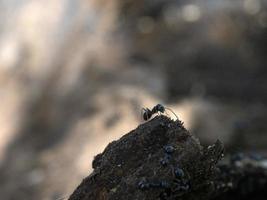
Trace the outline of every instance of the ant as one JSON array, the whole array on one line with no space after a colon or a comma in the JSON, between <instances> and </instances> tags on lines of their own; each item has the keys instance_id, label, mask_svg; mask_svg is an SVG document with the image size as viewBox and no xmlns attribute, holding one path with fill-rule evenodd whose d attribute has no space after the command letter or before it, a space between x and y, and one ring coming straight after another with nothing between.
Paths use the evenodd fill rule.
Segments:
<instances>
[{"instance_id":1,"label":"ant","mask_svg":"<svg viewBox=\"0 0 267 200\"><path fill-rule=\"evenodd\" d=\"M178 116L169 108L165 107L161 104L158 104L151 109L153 110L151 110L148 108L142 108L142 111L144 111L143 114L143 116L142 116L145 121L149 120L152 116L154 114L159 113L163 113L167 110L171 111L175 116L178 120Z\"/></svg>"}]
</instances>

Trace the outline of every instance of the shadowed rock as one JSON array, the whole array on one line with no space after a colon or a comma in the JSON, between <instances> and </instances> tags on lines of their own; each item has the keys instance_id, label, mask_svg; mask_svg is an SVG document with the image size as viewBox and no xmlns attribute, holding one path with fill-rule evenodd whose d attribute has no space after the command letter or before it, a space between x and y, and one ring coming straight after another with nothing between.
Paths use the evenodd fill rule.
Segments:
<instances>
[{"instance_id":1,"label":"shadowed rock","mask_svg":"<svg viewBox=\"0 0 267 200\"><path fill-rule=\"evenodd\" d=\"M179 120L174 121L165 116L158 116L153 119L141 125L118 140L111 143L107 146L103 153L96 156L92 164L94 169L91 175L84 179L83 181L70 197L69 200L108 200L122 199L127 200L136 199L140 200L171 199L205 199L212 194L215 189L213 182L216 172L216 164L221 159L223 151L223 147L222 143L218 141L213 145L206 148L202 147L197 139L188 132Z\"/></svg>"}]
</instances>

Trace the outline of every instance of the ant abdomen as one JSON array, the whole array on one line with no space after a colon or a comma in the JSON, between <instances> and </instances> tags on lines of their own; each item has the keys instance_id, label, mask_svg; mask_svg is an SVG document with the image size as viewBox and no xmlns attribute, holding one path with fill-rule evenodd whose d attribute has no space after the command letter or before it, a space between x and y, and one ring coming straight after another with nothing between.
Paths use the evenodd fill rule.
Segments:
<instances>
[{"instance_id":1,"label":"ant abdomen","mask_svg":"<svg viewBox=\"0 0 267 200\"><path fill-rule=\"evenodd\" d=\"M153 114L151 110L147 108L145 110L144 108L143 118L145 121L149 120L152 116Z\"/></svg>"}]
</instances>

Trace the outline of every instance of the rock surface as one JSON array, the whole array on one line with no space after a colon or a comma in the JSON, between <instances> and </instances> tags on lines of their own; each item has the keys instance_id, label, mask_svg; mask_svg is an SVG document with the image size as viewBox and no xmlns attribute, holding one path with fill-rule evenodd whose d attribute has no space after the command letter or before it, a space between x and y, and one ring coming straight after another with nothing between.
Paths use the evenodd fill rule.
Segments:
<instances>
[{"instance_id":1,"label":"rock surface","mask_svg":"<svg viewBox=\"0 0 267 200\"><path fill-rule=\"evenodd\" d=\"M212 195L217 190L214 186L214 182L218 169L216 166L218 161L222 158L224 149L223 144L219 141L208 147L202 147L197 139L185 129L182 122L178 120L174 121L165 116L158 116L141 125L118 140L110 143L103 152L95 157L93 164L94 171L86 178L83 181L70 197L69 200L91 200L95 199L100 200L108 200L122 199L127 200L136 199L140 200L171 199L206 199Z\"/></svg>"}]
</instances>

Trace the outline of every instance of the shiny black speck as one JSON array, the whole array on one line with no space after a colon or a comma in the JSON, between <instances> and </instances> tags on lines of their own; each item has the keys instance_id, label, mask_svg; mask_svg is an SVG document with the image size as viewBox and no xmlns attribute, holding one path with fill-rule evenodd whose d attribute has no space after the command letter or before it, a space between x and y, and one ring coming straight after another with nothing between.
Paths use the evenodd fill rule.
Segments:
<instances>
[{"instance_id":1,"label":"shiny black speck","mask_svg":"<svg viewBox=\"0 0 267 200\"><path fill-rule=\"evenodd\" d=\"M175 148L174 147L170 145L167 145L163 147L165 152L169 154L172 154L175 150Z\"/></svg>"},{"instance_id":2,"label":"shiny black speck","mask_svg":"<svg viewBox=\"0 0 267 200\"><path fill-rule=\"evenodd\" d=\"M184 172L180 167L179 169L178 167L174 169L174 173L176 178L180 178L184 177Z\"/></svg>"}]
</instances>

